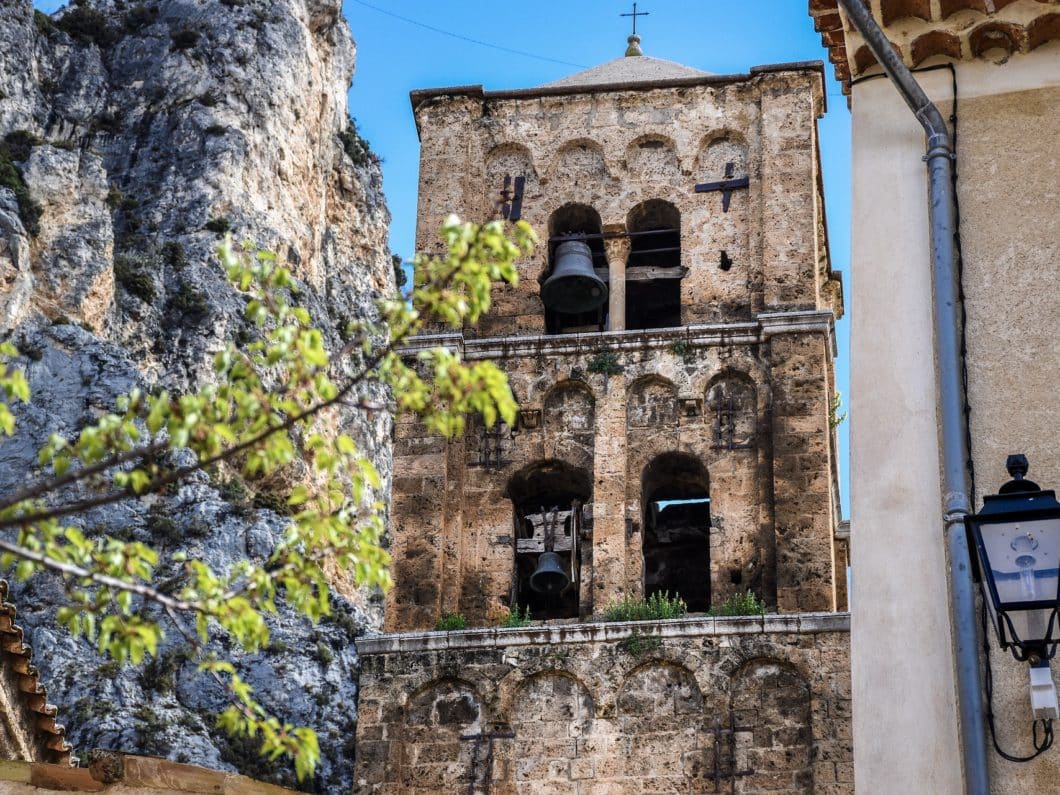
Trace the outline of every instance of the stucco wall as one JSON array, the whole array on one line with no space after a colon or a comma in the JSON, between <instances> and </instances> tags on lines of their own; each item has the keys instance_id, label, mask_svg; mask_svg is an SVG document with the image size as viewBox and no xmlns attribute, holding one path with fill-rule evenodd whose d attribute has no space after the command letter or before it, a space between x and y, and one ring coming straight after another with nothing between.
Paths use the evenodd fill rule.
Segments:
<instances>
[{"instance_id":1,"label":"stucco wall","mask_svg":"<svg viewBox=\"0 0 1060 795\"><path fill-rule=\"evenodd\" d=\"M853 88L853 182L851 392L854 735L858 778L874 792L961 793L945 558L941 525L926 188L922 131L889 82L877 78ZM1005 480L1005 455L1025 451L1031 460L1031 476L1046 488L1060 485L1053 379L1060 366L1060 313L1053 296L1060 235L1056 207L1059 182L1056 141L1060 138L1060 46L1054 43L1008 59L957 63L959 200L965 277L972 448L977 477L976 507ZM1024 754L1030 750L1030 712L1026 670L997 652L994 657L998 737L1008 752ZM1026 766L1006 763L989 751L993 792L1050 792L1058 775L1056 751ZM949 71L918 74L922 85L948 116L953 95Z\"/></svg>"}]
</instances>

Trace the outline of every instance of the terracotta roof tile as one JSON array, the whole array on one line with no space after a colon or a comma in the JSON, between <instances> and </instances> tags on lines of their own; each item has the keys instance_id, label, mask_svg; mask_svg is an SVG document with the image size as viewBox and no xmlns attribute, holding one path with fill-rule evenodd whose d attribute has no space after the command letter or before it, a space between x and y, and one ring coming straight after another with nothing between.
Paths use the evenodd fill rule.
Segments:
<instances>
[{"instance_id":1,"label":"terracotta roof tile","mask_svg":"<svg viewBox=\"0 0 1060 795\"><path fill-rule=\"evenodd\" d=\"M26 722L21 728L34 740L39 759L26 761L43 761L58 764L70 764L71 746L65 742L65 728L56 721L57 707L48 703L46 690L40 679L38 669L31 662L32 650L25 642L23 629L15 624L16 609L7 599L9 591L7 582L0 579L0 668L13 672Z\"/></svg>"},{"instance_id":2,"label":"terracotta roof tile","mask_svg":"<svg viewBox=\"0 0 1060 795\"><path fill-rule=\"evenodd\" d=\"M941 0L936 11L929 0L862 0L872 11L896 50L910 67L914 68L928 58L939 55L954 59L982 57L995 50L1007 53L1027 52L1048 41L1060 38L1060 0ZM808 0L808 10L825 48L829 49L829 59L845 94L849 94L851 82L877 63L859 36L845 31L837 0ZM948 19L959 12L964 12L957 23Z\"/></svg>"}]
</instances>

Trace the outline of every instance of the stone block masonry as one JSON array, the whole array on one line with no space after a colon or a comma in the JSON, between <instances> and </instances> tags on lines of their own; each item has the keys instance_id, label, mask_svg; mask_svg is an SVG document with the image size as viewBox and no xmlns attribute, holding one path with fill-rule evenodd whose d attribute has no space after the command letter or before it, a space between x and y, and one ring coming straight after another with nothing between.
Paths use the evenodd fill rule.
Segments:
<instances>
[{"instance_id":1,"label":"stone block masonry","mask_svg":"<svg viewBox=\"0 0 1060 795\"><path fill-rule=\"evenodd\" d=\"M488 429L471 417L465 437L445 441L411 420L396 424L391 535L395 586L387 596L384 625L390 633L431 629L445 614L460 613L471 626L495 625L515 611L534 628L389 635L357 641L362 662L356 769L358 792L412 795L441 792L516 795L704 792L783 795L852 793L848 621L845 610L846 539L837 538L839 511L833 413L834 320L843 312L841 279L830 269L815 124L824 107L820 63L757 67L746 75L712 76L652 58L628 57L548 86L500 93L469 87L412 92L421 147L418 242L430 251L440 221L453 210L472 220L518 216L536 230L542 245L518 262L519 284L501 289L477 329L433 331L410 342L406 354L445 345L469 361L491 361L505 372L519 406L517 423ZM691 616L660 623L592 623L612 602L665 595L683 598ZM751 593L778 616L716 619L707 613ZM572 275L595 288L598 301L557 301ZM557 594L537 587L542 569L568 582Z\"/></svg>"},{"instance_id":2,"label":"stone block masonry","mask_svg":"<svg viewBox=\"0 0 1060 795\"><path fill-rule=\"evenodd\" d=\"M806 614L747 618L699 618L657 622L574 624L518 629L492 629L367 637L356 642L362 663L355 792L377 795L419 795L468 792L507 795L704 792L838 795L852 793L848 615Z\"/></svg>"}]
</instances>

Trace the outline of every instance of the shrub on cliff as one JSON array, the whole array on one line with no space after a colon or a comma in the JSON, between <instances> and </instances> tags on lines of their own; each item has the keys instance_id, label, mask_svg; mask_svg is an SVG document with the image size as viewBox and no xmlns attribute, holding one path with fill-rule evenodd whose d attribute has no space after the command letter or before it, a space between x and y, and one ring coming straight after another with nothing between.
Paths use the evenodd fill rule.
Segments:
<instances>
[{"instance_id":1,"label":"shrub on cliff","mask_svg":"<svg viewBox=\"0 0 1060 795\"><path fill-rule=\"evenodd\" d=\"M311 774L320 754L313 730L288 724L261 707L231 661L213 650L233 644L251 653L269 646L267 617L282 602L315 621L330 614L326 565L348 572L359 585L386 588L390 583L377 471L351 437L328 427L328 419L340 404L365 410L414 413L433 432L450 437L463 431L465 415L479 413L487 424L514 421L516 406L503 373L492 363L463 364L451 350L435 349L418 354L426 379L397 353L399 345L432 321L459 328L488 310L492 281L516 282L515 259L532 248L533 232L523 223L508 228L496 221L481 227L450 219L443 229L447 256L416 258L417 279L408 299L396 296L379 304L385 327L362 323L338 356L351 358L355 372L340 377L307 311L289 301L298 288L290 273L269 253L223 243L218 256L236 288L247 293L246 316L260 331L260 338L240 348L231 343L215 356L216 383L182 396L133 390L119 399L114 411L69 437L54 434L40 452L41 474L17 492L0 498L0 563L23 580L46 570L62 578L67 599L56 618L74 634L88 637L118 665L139 665L157 657L164 632L177 632L203 672L224 687L232 703L219 715L219 724L233 735L259 743L260 753L269 758L289 754L300 778ZM243 559L227 571L213 571L205 562L116 536L91 538L68 520L96 508L167 492L197 474L224 465L248 480L268 476L298 459L303 459L310 473L290 494L284 507L291 513L284 539L262 564ZM11 436L17 423L11 403L30 401L28 381L17 365L18 352L6 342L0 348L0 431ZM386 384L393 396L392 405L374 404L361 396L370 383ZM183 576L155 583L156 571L181 566Z\"/></svg>"},{"instance_id":2,"label":"shrub on cliff","mask_svg":"<svg viewBox=\"0 0 1060 795\"><path fill-rule=\"evenodd\" d=\"M106 15L94 9L84 6L74 6L68 10L54 22L55 26L79 42L87 44L94 44L103 49L111 46L118 40L118 34Z\"/></svg>"}]
</instances>

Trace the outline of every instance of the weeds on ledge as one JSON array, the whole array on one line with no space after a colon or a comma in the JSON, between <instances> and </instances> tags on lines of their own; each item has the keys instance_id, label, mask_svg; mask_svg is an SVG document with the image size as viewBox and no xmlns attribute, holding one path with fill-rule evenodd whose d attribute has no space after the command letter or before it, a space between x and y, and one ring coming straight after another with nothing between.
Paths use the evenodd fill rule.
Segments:
<instances>
[{"instance_id":1,"label":"weeds on ledge","mask_svg":"<svg viewBox=\"0 0 1060 795\"><path fill-rule=\"evenodd\" d=\"M435 627L435 631L449 631L462 630L467 628L467 621L464 615L460 613L444 613L439 619Z\"/></svg>"},{"instance_id":2,"label":"weeds on ledge","mask_svg":"<svg viewBox=\"0 0 1060 795\"><path fill-rule=\"evenodd\" d=\"M519 628L531 625L531 615L529 607L521 608L517 604L500 625L505 628Z\"/></svg>"},{"instance_id":3,"label":"weeds on ledge","mask_svg":"<svg viewBox=\"0 0 1060 795\"><path fill-rule=\"evenodd\" d=\"M658 592L645 599L629 596L621 601L613 601L605 607L603 621L622 621L663 620L681 617L687 614L687 606L683 599L676 595L671 597L668 592Z\"/></svg>"},{"instance_id":4,"label":"weeds on ledge","mask_svg":"<svg viewBox=\"0 0 1060 795\"><path fill-rule=\"evenodd\" d=\"M766 605L751 590L744 593L733 595L717 606L710 609L709 615L719 617L749 616L764 615L766 611Z\"/></svg>"}]
</instances>

